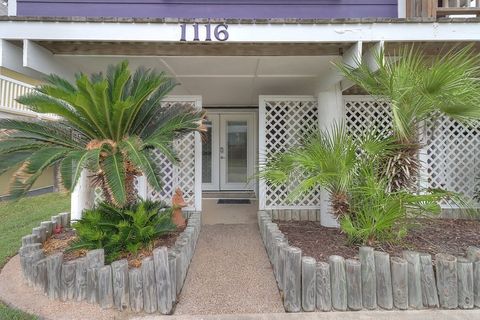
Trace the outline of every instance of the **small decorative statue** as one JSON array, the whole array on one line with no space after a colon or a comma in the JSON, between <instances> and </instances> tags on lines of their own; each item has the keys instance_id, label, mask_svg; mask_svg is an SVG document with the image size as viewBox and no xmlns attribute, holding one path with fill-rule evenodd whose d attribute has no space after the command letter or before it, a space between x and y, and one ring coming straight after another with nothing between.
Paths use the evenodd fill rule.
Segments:
<instances>
[{"instance_id":1,"label":"small decorative statue","mask_svg":"<svg viewBox=\"0 0 480 320\"><path fill-rule=\"evenodd\" d=\"M178 227L182 227L186 225L185 220L182 213L182 208L187 206L183 197L183 193L180 188L175 189L175 193L172 198L172 204L173 212L172 217L173 223L177 225Z\"/></svg>"}]
</instances>

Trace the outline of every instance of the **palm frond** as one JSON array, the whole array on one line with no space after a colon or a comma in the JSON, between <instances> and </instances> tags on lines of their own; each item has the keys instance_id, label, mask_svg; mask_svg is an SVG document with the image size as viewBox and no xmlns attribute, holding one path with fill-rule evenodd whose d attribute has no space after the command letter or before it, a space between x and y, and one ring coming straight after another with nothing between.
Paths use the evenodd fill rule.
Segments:
<instances>
[{"instance_id":1,"label":"palm frond","mask_svg":"<svg viewBox=\"0 0 480 320\"><path fill-rule=\"evenodd\" d=\"M105 175L108 186L115 201L118 205L123 206L126 202L126 197L127 199L125 184L126 176L124 160L121 154L117 153L113 153L104 159L101 165Z\"/></svg>"},{"instance_id":2,"label":"palm frond","mask_svg":"<svg viewBox=\"0 0 480 320\"><path fill-rule=\"evenodd\" d=\"M161 175L159 171L156 167L154 163L148 156L143 148L140 138L136 137L130 137L122 142L120 147L127 152L125 152L129 160L138 168L143 172L150 186L159 192L163 186Z\"/></svg>"},{"instance_id":3,"label":"palm frond","mask_svg":"<svg viewBox=\"0 0 480 320\"><path fill-rule=\"evenodd\" d=\"M76 149L82 147L72 137L71 132L68 128L52 121L39 120L33 121L29 121L10 119L0 119L0 129L14 130L18 131L12 135L12 137L25 138L43 142L47 142L54 145L68 147ZM27 132L27 136L23 134Z\"/></svg>"}]
</instances>

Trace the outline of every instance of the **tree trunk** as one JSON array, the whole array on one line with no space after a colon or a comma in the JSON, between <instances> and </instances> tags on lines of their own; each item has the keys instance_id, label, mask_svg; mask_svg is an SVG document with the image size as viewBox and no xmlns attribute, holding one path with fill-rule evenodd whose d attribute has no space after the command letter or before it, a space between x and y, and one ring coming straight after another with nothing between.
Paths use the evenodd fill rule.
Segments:
<instances>
[{"instance_id":1,"label":"tree trunk","mask_svg":"<svg viewBox=\"0 0 480 320\"><path fill-rule=\"evenodd\" d=\"M418 156L420 148L420 144L418 142L418 138L417 136L410 141L406 141L399 139L393 144L399 147L386 159L384 173L389 182L389 191L393 192L401 190L415 190L417 186L416 185L419 177L420 165L420 161Z\"/></svg>"}]
</instances>

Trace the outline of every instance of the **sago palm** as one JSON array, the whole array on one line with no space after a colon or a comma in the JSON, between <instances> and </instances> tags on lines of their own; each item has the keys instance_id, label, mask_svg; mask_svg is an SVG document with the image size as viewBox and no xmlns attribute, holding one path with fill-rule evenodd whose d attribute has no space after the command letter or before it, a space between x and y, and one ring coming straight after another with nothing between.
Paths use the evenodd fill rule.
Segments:
<instances>
[{"instance_id":1,"label":"sago palm","mask_svg":"<svg viewBox=\"0 0 480 320\"><path fill-rule=\"evenodd\" d=\"M12 180L11 193L14 198L24 195L47 168L56 165L60 168L61 180L67 190L73 190L83 169L88 169L92 176L94 183L102 188L104 197L108 202L120 207L130 204L136 200L134 178L143 173L151 187L157 190L162 189L161 170L152 159L152 149L160 150L171 161L176 162L177 158L173 146L173 140L182 135L202 128L203 112L191 106L177 105L168 108L161 105L162 99L177 85L163 73L140 68L132 74L129 70L127 61L108 67L106 74L94 74L89 77L84 74L77 74L75 84L51 74L46 80L46 84L37 87L34 92L19 98L18 101L34 112L55 114L61 117L59 121L35 120L30 121L6 119L0 120L0 129L3 133L0 137L0 172L19 166Z\"/></svg>"},{"instance_id":2,"label":"sago palm","mask_svg":"<svg viewBox=\"0 0 480 320\"><path fill-rule=\"evenodd\" d=\"M389 101L391 108L393 135L397 144L401 146L385 163L385 173L389 181L389 186L392 191L415 188L420 166L418 155L421 145L419 139L419 134L423 121L438 116L445 115L463 122L467 120L480 118L480 83L479 79L480 63L480 55L473 52L472 47L458 48L438 54L433 57L427 56L420 51L412 47L402 49L392 57L386 59L382 51L376 58L379 69L372 72L367 62L363 61L356 67L341 64L337 65L346 77L364 89L371 95L379 99Z\"/></svg>"},{"instance_id":3,"label":"sago palm","mask_svg":"<svg viewBox=\"0 0 480 320\"><path fill-rule=\"evenodd\" d=\"M349 192L358 176L358 172L366 162L371 165L390 152L393 147L390 139L381 138L378 134L371 132L357 139L350 135L344 125L334 124L330 130L324 130L312 129L310 133L303 137L297 145L282 153L271 155L261 169L260 176L268 183L275 185L287 185L297 181L288 197L288 200L297 200L313 189L320 187L324 188L330 195L332 213L338 217L349 213Z\"/></svg>"}]
</instances>

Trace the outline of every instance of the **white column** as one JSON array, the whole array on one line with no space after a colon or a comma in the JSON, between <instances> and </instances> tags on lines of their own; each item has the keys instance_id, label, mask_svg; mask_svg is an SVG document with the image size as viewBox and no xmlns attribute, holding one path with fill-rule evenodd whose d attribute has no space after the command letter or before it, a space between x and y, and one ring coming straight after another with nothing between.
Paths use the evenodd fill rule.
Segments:
<instances>
[{"instance_id":1,"label":"white column","mask_svg":"<svg viewBox=\"0 0 480 320\"><path fill-rule=\"evenodd\" d=\"M82 214L85 209L92 207L93 203L93 196L91 188L89 183L88 172L84 168L75 188L71 193L71 220L76 221L82 218Z\"/></svg>"},{"instance_id":2,"label":"white column","mask_svg":"<svg viewBox=\"0 0 480 320\"><path fill-rule=\"evenodd\" d=\"M8 16L16 16L17 14L17 0L9 0L8 3L7 8L8 12Z\"/></svg>"},{"instance_id":3,"label":"white column","mask_svg":"<svg viewBox=\"0 0 480 320\"><path fill-rule=\"evenodd\" d=\"M340 123L344 120L345 116L343 98L340 83L338 83L329 89L318 92L317 97L318 101L319 123L319 128L322 130L329 130L334 122ZM331 207L328 192L322 189L321 192L321 225L327 227L338 227L339 225L335 216L331 214Z\"/></svg>"},{"instance_id":4,"label":"white column","mask_svg":"<svg viewBox=\"0 0 480 320\"><path fill-rule=\"evenodd\" d=\"M147 193L147 184L146 177L143 175L136 177L137 181L137 195L141 198L145 200L146 200L148 196Z\"/></svg>"}]
</instances>

